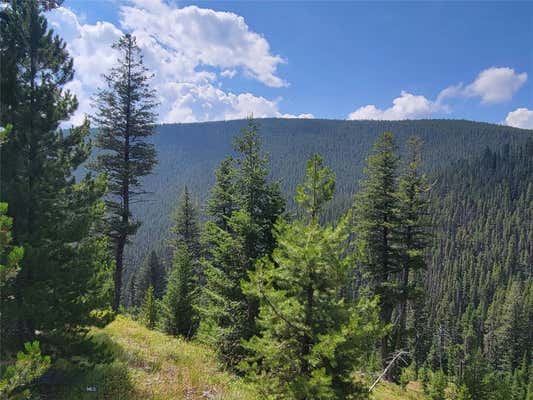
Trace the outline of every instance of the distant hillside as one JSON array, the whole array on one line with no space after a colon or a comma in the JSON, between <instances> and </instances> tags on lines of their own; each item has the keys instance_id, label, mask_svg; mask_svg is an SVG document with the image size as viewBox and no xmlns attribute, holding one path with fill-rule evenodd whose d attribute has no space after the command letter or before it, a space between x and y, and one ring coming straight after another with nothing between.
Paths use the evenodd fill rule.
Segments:
<instances>
[{"instance_id":1,"label":"distant hillside","mask_svg":"<svg viewBox=\"0 0 533 400\"><path fill-rule=\"evenodd\" d=\"M296 186L303 174L306 159L314 152L320 152L337 176L337 194L329 212L337 215L349 205L362 173L363 163L378 135L386 131L394 132L400 146L411 135L419 135L425 143L424 154L425 168L430 172L453 161L478 155L487 148L496 149L507 143L512 144L520 143L533 134L532 131L491 124L457 120L374 121L303 120L293 119L260 119L260 126L265 150L270 154L272 177L282 180L282 186L289 199L289 206ZM128 274L141 263L149 249L160 246L171 224L171 215L183 186L187 184L199 202L203 203L214 180L213 171L223 157L232 153L232 139L246 123L243 119L239 121L160 125L154 139L158 154L159 162L154 175L147 177L144 182L146 190L153 192L146 202L136 204L134 214L143 224L128 250Z\"/></svg>"}]
</instances>

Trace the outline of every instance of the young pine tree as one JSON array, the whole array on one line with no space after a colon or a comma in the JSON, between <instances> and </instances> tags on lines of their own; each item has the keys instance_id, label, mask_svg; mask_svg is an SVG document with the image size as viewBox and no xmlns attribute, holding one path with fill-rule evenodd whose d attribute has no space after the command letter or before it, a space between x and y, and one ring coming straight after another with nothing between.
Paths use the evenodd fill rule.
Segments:
<instances>
[{"instance_id":1,"label":"young pine tree","mask_svg":"<svg viewBox=\"0 0 533 400\"><path fill-rule=\"evenodd\" d=\"M300 400L311 399L362 399L368 397L368 390L362 382L357 380L356 374L357 368L363 368L363 358L371 352L374 341L380 334L377 301L363 301L355 306L345 301L341 293L348 280L349 260L347 249L348 230L344 218L334 226L321 226L318 220L324 206L333 196L335 181L333 173L323 165L321 157L315 154L307 163L307 176L303 184L298 187L296 200L305 210L305 219L292 222L279 221L276 226L275 235L277 246L272 255L259 260L255 271L250 272L250 282L244 284L245 293L260 299L260 309L258 321L260 333L247 341L245 347L252 353L242 367L257 384L263 398Z\"/></svg>"},{"instance_id":2,"label":"young pine tree","mask_svg":"<svg viewBox=\"0 0 533 400\"><path fill-rule=\"evenodd\" d=\"M142 306L140 312L140 321L146 326L151 329L155 328L158 316L158 308L157 299L156 299L153 286L149 286L145 294Z\"/></svg>"},{"instance_id":3,"label":"young pine tree","mask_svg":"<svg viewBox=\"0 0 533 400\"><path fill-rule=\"evenodd\" d=\"M156 106L155 93L150 87L148 71L144 65L141 53L134 36L126 34L112 47L120 53L117 64L105 78L107 87L100 89L95 97L96 114L93 118L98 128L96 144L103 152L96 157L95 169L107 175L110 195L107 201L109 212L109 234L114 248L115 260L115 272L114 276L115 290L113 308L117 309L121 299L121 294L124 250L129 236L135 233L140 223L132 219L131 205L134 200L144 193L140 188L139 178L151 173L156 162L156 153L153 145L147 141L148 137L154 134L156 115L153 110Z\"/></svg>"},{"instance_id":4,"label":"young pine tree","mask_svg":"<svg viewBox=\"0 0 533 400\"><path fill-rule=\"evenodd\" d=\"M234 366L241 360L244 354L242 339L248 339L256 332L255 321L258 312L256 299L242 293L241 281L248 279L248 272L253 270L257 259L272 252L275 244L271 231L275 221L285 208L277 181L273 183L268 182L267 158L262 154L257 124L250 119L247 126L233 144L238 156L234 162L230 159L224 160L216 174L217 179L208 208L212 220L206 223L203 238L207 252L204 264L204 271L206 282L198 308L201 315L200 338L215 347L226 364Z\"/></svg>"},{"instance_id":5,"label":"young pine tree","mask_svg":"<svg viewBox=\"0 0 533 400\"><path fill-rule=\"evenodd\" d=\"M395 307L399 298L398 291L397 273L401 270L401 264L402 258L397 243L399 228L398 210L400 205L397 194L398 184L398 172L399 158L397 154L397 148L392 133L383 133L374 146L373 153L368 157L365 172L366 178L362 183L361 191L357 194L354 206L354 212L356 241L362 255L360 262L372 294L379 295L380 301L380 320L385 324L389 324ZM381 350L382 361L385 368L390 352L390 335L382 337Z\"/></svg>"},{"instance_id":6,"label":"young pine tree","mask_svg":"<svg viewBox=\"0 0 533 400\"><path fill-rule=\"evenodd\" d=\"M9 215L13 218L13 244L25 248L25 256L20 262L20 269L13 286L16 312L6 317L11 321L11 332L20 349L23 342L32 341L39 330L42 345L53 339L56 349L62 353L68 350L65 339L79 338L78 334L90 321L90 311L105 306L109 300L104 289L110 266L105 239L97 233L104 209L100 199L106 189L104 179L94 179L89 175L79 180L72 175L90 156L89 127L87 122L66 132L58 129L61 122L69 120L78 105L76 98L64 87L73 77L73 61L66 49L66 44L49 29L43 13L44 9L53 6L53 2L40 2L36 0L18 0L1 9L2 19L0 26L0 126L12 126L9 138L1 147L0 168L2 186L0 201L10 203Z\"/></svg>"},{"instance_id":7,"label":"young pine tree","mask_svg":"<svg viewBox=\"0 0 533 400\"><path fill-rule=\"evenodd\" d=\"M169 274L166 291L161 302L160 323L162 330L168 334L173 335L179 335L189 338L193 336L196 329L197 320L196 313L193 306L197 288L197 282L194 271L194 265L187 246L183 243L178 246L174 253L172 269Z\"/></svg>"}]
</instances>

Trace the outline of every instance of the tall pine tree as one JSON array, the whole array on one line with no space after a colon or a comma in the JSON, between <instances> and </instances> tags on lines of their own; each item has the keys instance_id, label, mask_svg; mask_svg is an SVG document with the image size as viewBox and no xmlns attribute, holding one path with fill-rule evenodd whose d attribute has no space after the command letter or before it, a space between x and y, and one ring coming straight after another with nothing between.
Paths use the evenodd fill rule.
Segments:
<instances>
[{"instance_id":1,"label":"tall pine tree","mask_svg":"<svg viewBox=\"0 0 533 400\"><path fill-rule=\"evenodd\" d=\"M422 143L418 137L410 137L407 144L407 155L404 169L399 178L398 191L399 206L398 211L399 227L397 240L399 245L401 259L399 277L399 303L397 309L398 324L395 328L395 349L406 348L408 336L406 329L407 315L407 304L423 294L420 274L427 268L424 251L429 243L429 229L428 198L429 186L425 175L420 171L421 163L421 149ZM422 311L413 306L413 310Z\"/></svg>"},{"instance_id":2,"label":"tall pine tree","mask_svg":"<svg viewBox=\"0 0 533 400\"><path fill-rule=\"evenodd\" d=\"M114 247L115 261L115 272L114 276L115 290L113 308L118 309L121 297L124 251L129 236L135 233L140 223L134 220L131 211L131 203L144 193L140 187L139 178L151 173L156 162L155 146L147 141L148 137L154 134L156 115L153 109L156 107L155 92L150 88L149 81L151 77L143 63L142 55L134 37L126 33L113 47L119 54L117 65L105 76L106 88L100 89L95 97L96 114L93 118L98 128L96 144L103 152L97 156L95 170L107 173L110 196L107 202L109 210L109 233Z\"/></svg>"},{"instance_id":3,"label":"tall pine tree","mask_svg":"<svg viewBox=\"0 0 533 400\"><path fill-rule=\"evenodd\" d=\"M73 77L73 62L66 49L66 44L49 29L42 11L52 6L54 2L39 2L35 0L15 0L2 10L2 22L0 26L0 56L2 71L0 82L0 126L13 126L9 140L1 146L0 177L2 184L0 201L10 203L9 215L13 217L13 244L25 248L25 256L20 263L20 271L14 283L16 312L8 317L12 324L10 331L18 344L33 339L39 330L42 344L56 343L55 350L66 351L67 347L61 338L72 339L90 322L90 310L106 306L105 280L110 268L105 239L96 232L104 210L100 199L105 189L104 179L95 179L88 175L78 181L72 175L88 157L90 153L88 122L67 132L58 130L60 123L69 119L77 108L77 99L64 87Z\"/></svg>"},{"instance_id":4,"label":"tall pine tree","mask_svg":"<svg viewBox=\"0 0 533 400\"><path fill-rule=\"evenodd\" d=\"M248 339L256 332L255 321L258 310L257 300L242 293L241 281L246 280L249 272L253 270L257 259L271 253L276 243L272 235L272 227L284 208L284 202L277 182L268 182L267 158L262 154L257 124L250 118L247 126L235 140L234 147L238 155L234 162L229 159L223 161L217 175L217 179L208 210L213 220L206 222L203 240L208 251L205 258L204 269L206 280L201 301L198 308L201 314L200 337L218 349L221 356L227 365L235 366L245 353L241 343L242 339ZM232 179L228 182L227 175L221 173L222 169L228 170Z\"/></svg>"},{"instance_id":5,"label":"tall pine tree","mask_svg":"<svg viewBox=\"0 0 533 400\"><path fill-rule=\"evenodd\" d=\"M397 245L397 240L399 228L399 220L398 216L399 202L397 194L399 157L393 135L389 133L383 133L374 146L373 153L368 157L365 172L366 178L362 183L361 191L357 194L354 207L354 231L361 255L360 262L372 294L379 295L380 301L380 318L383 323L389 324L398 298L398 289L397 274L401 268L401 254ZM386 365L390 352L390 335L382 337L381 350L382 362Z\"/></svg>"}]
</instances>

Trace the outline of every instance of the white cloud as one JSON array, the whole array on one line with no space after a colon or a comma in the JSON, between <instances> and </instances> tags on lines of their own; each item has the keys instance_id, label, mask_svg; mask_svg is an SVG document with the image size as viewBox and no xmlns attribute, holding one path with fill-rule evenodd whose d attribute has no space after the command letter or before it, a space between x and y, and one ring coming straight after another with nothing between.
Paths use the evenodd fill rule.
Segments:
<instances>
[{"instance_id":1,"label":"white cloud","mask_svg":"<svg viewBox=\"0 0 533 400\"><path fill-rule=\"evenodd\" d=\"M241 67L247 75L269 86L276 87L286 86L286 82L276 75L277 66L285 61L279 56L271 53L269 44L266 39L251 30L245 22L244 18L233 13L216 11L192 6L181 8L172 7L159 0L134 0L132 6L125 6L121 8L121 26L135 35L141 35L153 39L160 51L165 50L165 56L177 53L194 63L195 67L203 65L214 66L226 69Z\"/></svg>"},{"instance_id":2,"label":"white cloud","mask_svg":"<svg viewBox=\"0 0 533 400\"><path fill-rule=\"evenodd\" d=\"M508 113L505 122L507 125L519 128L528 129L533 129L533 111L526 108L520 108Z\"/></svg>"},{"instance_id":3,"label":"white cloud","mask_svg":"<svg viewBox=\"0 0 533 400\"><path fill-rule=\"evenodd\" d=\"M249 93L233 93L223 90L221 78L234 78L238 73L268 86L275 87L287 86L286 82L277 75L277 67L285 61L279 56L272 54L269 44L265 38L251 30L242 17L228 12L222 12L191 6L180 8L169 5L162 0L131 0L129 5L120 7L120 27L108 22L84 24L77 15L67 8L61 7L48 13L49 25L67 42L70 53L74 57L75 79L66 86L77 95L80 105L78 111L69 123L79 123L85 115L91 113L91 95L104 83L102 77L115 63L117 54L110 46L125 32L129 32L135 36L143 54L146 66L154 73L153 85L159 96L159 120L163 122L186 122L243 118L252 113L258 117L286 117L279 110L279 99L272 100ZM308 117L308 113L292 117Z\"/></svg>"},{"instance_id":4,"label":"white cloud","mask_svg":"<svg viewBox=\"0 0 533 400\"><path fill-rule=\"evenodd\" d=\"M441 102L447 99L462 97L479 97L483 103L500 103L511 99L516 92L522 87L527 80L527 73L517 73L514 69L507 67L491 67L480 72L474 81L466 86L461 83L444 89L438 96L437 101Z\"/></svg>"},{"instance_id":5,"label":"white cloud","mask_svg":"<svg viewBox=\"0 0 533 400\"><path fill-rule=\"evenodd\" d=\"M312 119L316 117L313 114L309 113L303 113L301 114L296 115L290 114L282 114L278 116L282 118L293 119Z\"/></svg>"},{"instance_id":6,"label":"white cloud","mask_svg":"<svg viewBox=\"0 0 533 400\"><path fill-rule=\"evenodd\" d=\"M394 98L392 106L384 110L372 105L363 106L348 114L347 119L352 120L370 119L377 120L396 120L425 118L437 113L451 113L451 106L447 102L455 98L476 97L480 98L483 103L497 103L509 100L523 85L527 79L527 73L517 73L514 69L506 67L491 67L480 72L475 80L466 86L462 83L450 86L442 90L434 101L420 95L414 95L402 90L400 97Z\"/></svg>"},{"instance_id":7,"label":"white cloud","mask_svg":"<svg viewBox=\"0 0 533 400\"><path fill-rule=\"evenodd\" d=\"M392 106L384 110L378 108L374 105L369 105L361 107L348 115L347 119L352 120L396 120L413 119L427 117L436 112L444 110L437 102L433 102L425 97L420 95L414 95L403 90L398 98L394 98Z\"/></svg>"}]
</instances>

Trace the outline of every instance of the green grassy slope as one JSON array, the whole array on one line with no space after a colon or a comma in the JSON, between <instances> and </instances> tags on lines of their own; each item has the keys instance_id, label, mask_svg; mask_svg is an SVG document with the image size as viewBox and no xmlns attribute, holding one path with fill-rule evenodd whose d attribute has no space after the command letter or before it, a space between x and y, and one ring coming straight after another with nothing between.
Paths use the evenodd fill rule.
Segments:
<instances>
[{"instance_id":1,"label":"green grassy slope","mask_svg":"<svg viewBox=\"0 0 533 400\"><path fill-rule=\"evenodd\" d=\"M59 400L97 400L203 400L207 399L228 400L260 400L259 396L242 379L223 371L217 362L213 351L199 344L189 342L152 331L124 316L118 316L116 320L103 329L95 329L91 332L93 340L103 345L112 351L115 361L111 363L99 365L88 373L78 374L67 371L73 377L59 393L55 393L53 398ZM425 400L416 384L410 384L406 391L394 385L382 384L377 387L373 400ZM96 392L88 392L87 388L95 388Z\"/></svg>"}]
</instances>

